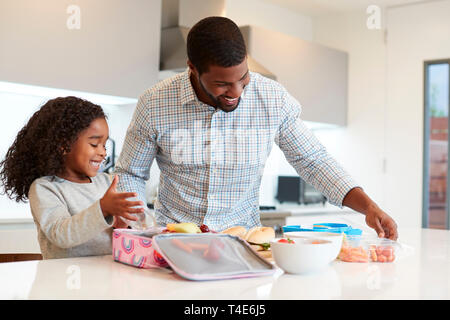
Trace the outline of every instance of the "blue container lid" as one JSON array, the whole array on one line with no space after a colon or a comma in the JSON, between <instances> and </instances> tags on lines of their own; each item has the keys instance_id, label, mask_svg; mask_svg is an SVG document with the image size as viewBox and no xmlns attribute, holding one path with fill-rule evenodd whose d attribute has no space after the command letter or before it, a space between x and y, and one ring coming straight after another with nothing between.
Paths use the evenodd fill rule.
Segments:
<instances>
[{"instance_id":1,"label":"blue container lid","mask_svg":"<svg viewBox=\"0 0 450 320\"><path fill-rule=\"evenodd\" d=\"M352 227L346 224L334 223L318 223L313 225L314 228L343 228Z\"/></svg>"},{"instance_id":2,"label":"blue container lid","mask_svg":"<svg viewBox=\"0 0 450 320\"><path fill-rule=\"evenodd\" d=\"M283 232L298 232L302 231L317 232L325 232L340 233L344 233L348 235L357 236L362 234L362 229L353 229L350 225L337 223L318 223L313 225L313 228L303 228L299 225L295 225L283 226Z\"/></svg>"},{"instance_id":3,"label":"blue container lid","mask_svg":"<svg viewBox=\"0 0 450 320\"><path fill-rule=\"evenodd\" d=\"M300 227L300 225L290 225L288 226L283 226L282 228L284 233L285 232L295 232L302 231ZM311 229L311 231L315 231L313 230Z\"/></svg>"},{"instance_id":4,"label":"blue container lid","mask_svg":"<svg viewBox=\"0 0 450 320\"><path fill-rule=\"evenodd\" d=\"M344 233L348 234L346 235L358 236L362 235L362 230L360 229L355 229L357 228L353 229L353 228Z\"/></svg>"}]
</instances>

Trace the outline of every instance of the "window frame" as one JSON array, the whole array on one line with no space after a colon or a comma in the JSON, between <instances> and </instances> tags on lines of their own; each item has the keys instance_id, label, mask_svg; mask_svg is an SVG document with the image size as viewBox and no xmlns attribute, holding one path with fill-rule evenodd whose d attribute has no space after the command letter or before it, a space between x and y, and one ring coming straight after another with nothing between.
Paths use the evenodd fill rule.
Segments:
<instances>
[{"instance_id":1,"label":"window frame","mask_svg":"<svg viewBox=\"0 0 450 320\"><path fill-rule=\"evenodd\" d=\"M427 96L428 98L428 67L432 65L441 64L449 64L449 91L448 104L449 102L448 111L448 126L449 134L447 139L448 143L447 154L447 168L446 191L446 230L450 229L450 214L449 216L450 198L449 182L450 174L450 123L450 58L446 59L443 59L424 61L423 77L424 81L423 86L423 110L424 114L423 139L423 171L422 192L423 190L422 199L422 228L429 228L429 158L430 120L431 122Z\"/></svg>"}]
</instances>

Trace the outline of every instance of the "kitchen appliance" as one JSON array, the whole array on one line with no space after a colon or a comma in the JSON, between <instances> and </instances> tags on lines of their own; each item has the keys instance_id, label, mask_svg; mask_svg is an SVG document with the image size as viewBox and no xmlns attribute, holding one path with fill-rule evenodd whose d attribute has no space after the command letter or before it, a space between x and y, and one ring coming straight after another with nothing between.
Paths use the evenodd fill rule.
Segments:
<instances>
[{"instance_id":1,"label":"kitchen appliance","mask_svg":"<svg viewBox=\"0 0 450 320\"><path fill-rule=\"evenodd\" d=\"M291 176L278 176L278 187L276 199L281 203L286 202L296 202L301 205L300 188L300 178Z\"/></svg>"},{"instance_id":2,"label":"kitchen appliance","mask_svg":"<svg viewBox=\"0 0 450 320\"><path fill-rule=\"evenodd\" d=\"M281 203L286 202L295 202L299 204L312 204L319 203L326 204L326 197L312 186L299 177L291 176L278 176L278 187L276 199Z\"/></svg>"}]
</instances>

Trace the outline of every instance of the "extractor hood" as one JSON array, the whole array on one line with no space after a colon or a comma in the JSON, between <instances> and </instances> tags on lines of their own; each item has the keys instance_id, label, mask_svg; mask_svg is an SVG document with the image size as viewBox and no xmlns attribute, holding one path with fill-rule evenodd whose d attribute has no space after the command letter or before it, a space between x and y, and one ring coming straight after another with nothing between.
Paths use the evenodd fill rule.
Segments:
<instances>
[{"instance_id":1,"label":"extractor hood","mask_svg":"<svg viewBox=\"0 0 450 320\"><path fill-rule=\"evenodd\" d=\"M161 34L160 59L160 71L167 71L180 72L185 70L187 66L187 57L186 46L187 36L190 28L178 24L179 10L184 10L185 6L180 6L177 1L163 1L162 13L163 19ZM266 77L276 80L276 76L266 68L249 55L247 57L249 69L251 71L259 73ZM248 49L250 39L249 38L248 26L240 27ZM218 15L216 10L209 15L212 16ZM190 1L190 11L193 7L193 3ZM171 5L165 5L165 3L171 3ZM203 4L202 9L206 8Z\"/></svg>"}]
</instances>

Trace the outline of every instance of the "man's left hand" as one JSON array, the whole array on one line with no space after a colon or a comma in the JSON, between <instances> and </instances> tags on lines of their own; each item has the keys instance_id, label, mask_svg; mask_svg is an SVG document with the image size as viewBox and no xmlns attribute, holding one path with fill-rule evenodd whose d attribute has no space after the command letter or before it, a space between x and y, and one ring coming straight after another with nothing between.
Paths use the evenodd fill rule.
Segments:
<instances>
[{"instance_id":1,"label":"man's left hand","mask_svg":"<svg viewBox=\"0 0 450 320\"><path fill-rule=\"evenodd\" d=\"M368 226L374 229L377 233L379 237L383 238L387 238L393 240L397 240L398 236L397 225L393 219L387 214L377 206L371 206L367 209L366 213L366 217L365 219Z\"/></svg>"},{"instance_id":2,"label":"man's left hand","mask_svg":"<svg viewBox=\"0 0 450 320\"><path fill-rule=\"evenodd\" d=\"M397 225L391 217L378 207L376 203L370 199L368 195L359 187L355 187L348 192L343 201L343 205L351 208L356 211L366 215L365 221L369 227L374 228L379 237L388 238L392 240L397 240L398 236Z\"/></svg>"}]
</instances>

